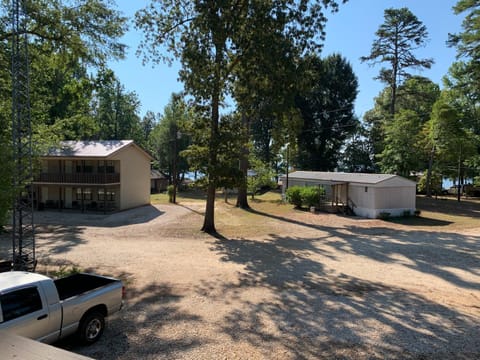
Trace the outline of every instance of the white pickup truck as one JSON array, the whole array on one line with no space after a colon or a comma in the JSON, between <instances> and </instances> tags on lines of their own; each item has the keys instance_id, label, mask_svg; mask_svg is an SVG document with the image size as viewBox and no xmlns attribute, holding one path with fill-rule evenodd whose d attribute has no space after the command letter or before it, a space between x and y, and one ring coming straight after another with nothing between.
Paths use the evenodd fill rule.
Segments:
<instances>
[{"instance_id":1,"label":"white pickup truck","mask_svg":"<svg viewBox=\"0 0 480 360\"><path fill-rule=\"evenodd\" d=\"M105 317L119 310L122 306L124 290L121 280L95 275L80 273L56 280L39 274L16 271L9 272L0 273L0 329L33 339L47 343L52 343L62 338L76 333L82 342L88 344L97 341L103 333L105 326Z\"/></svg>"}]
</instances>

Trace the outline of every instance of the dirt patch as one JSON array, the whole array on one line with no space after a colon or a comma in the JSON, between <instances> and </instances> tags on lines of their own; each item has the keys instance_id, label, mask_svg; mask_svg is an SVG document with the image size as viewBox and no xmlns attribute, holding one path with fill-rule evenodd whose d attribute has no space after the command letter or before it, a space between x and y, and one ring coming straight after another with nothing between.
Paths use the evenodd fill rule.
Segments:
<instances>
[{"instance_id":1,"label":"dirt patch","mask_svg":"<svg viewBox=\"0 0 480 360\"><path fill-rule=\"evenodd\" d=\"M480 257L479 230L446 231L438 227L421 228L375 220L344 217L328 214L314 214L281 208L268 213L259 202L250 213L245 213L227 204L217 206L217 238L199 232L202 222L203 203L185 201L181 206L157 205L106 216L45 212L39 215L38 255L42 264L61 264L122 277L127 282L128 296L125 309L110 318L107 329L101 341L89 347L80 347L71 342L61 343L62 347L99 359L261 359L265 358L294 359L337 358L362 359L388 358L395 359L480 358Z\"/></svg>"}]
</instances>

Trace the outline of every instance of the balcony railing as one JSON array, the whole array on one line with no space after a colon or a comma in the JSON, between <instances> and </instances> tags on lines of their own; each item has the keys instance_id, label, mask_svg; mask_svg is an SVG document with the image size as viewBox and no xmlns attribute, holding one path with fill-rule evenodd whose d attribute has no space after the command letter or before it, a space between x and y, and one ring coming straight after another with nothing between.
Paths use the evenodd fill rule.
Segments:
<instances>
[{"instance_id":1,"label":"balcony railing","mask_svg":"<svg viewBox=\"0 0 480 360\"><path fill-rule=\"evenodd\" d=\"M111 184L120 182L120 173L97 174L99 173L42 173L36 177L34 181L36 183L58 183L67 184L65 183L74 184Z\"/></svg>"}]
</instances>

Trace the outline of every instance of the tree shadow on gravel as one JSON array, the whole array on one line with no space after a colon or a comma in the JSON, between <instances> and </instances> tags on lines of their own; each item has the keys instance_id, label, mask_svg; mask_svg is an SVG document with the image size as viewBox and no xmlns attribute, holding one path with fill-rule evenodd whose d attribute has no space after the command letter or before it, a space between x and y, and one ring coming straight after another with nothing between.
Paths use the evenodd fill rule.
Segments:
<instances>
[{"instance_id":1,"label":"tree shadow on gravel","mask_svg":"<svg viewBox=\"0 0 480 360\"><path fill-rule=\"evenodd\" d=\"M37 259L40 254L45 257L49 254L60 254L67 253L75 247L87 243L82 237L84 231L84 227L63 225L37 225L35 228L35 235L37 246ZM12 249L11 234L7 232L0 235L0 259L6 260L11 258Z\"/></svg>"},{"instance_id":2,"label":"tree shadow on gravel","mask_svg":"<svg viewBox=\"0 0 480 360\"><path fill-rule=\"evenodd\" d=\"M98 213L82 213L78 211L67 210L57 211L53 210L45 211L39 211L35 212L34 219L36 224L43 225L83 226L114 227L137 224L147 223L166 213L151 205L146 205L135 208L108 214Z\"/></svg>"},{"instance_id":3,"label":"tree shadow on gravel","mask_svg":"<svg viewBox=\"0 0 480 360\"><path fill-rule=\"evenodd\" d=\"M327 244L342 252L363 256L386 263L396 263L423 273L431 274L441 279L464 289L480 290L480 281L469 281L455 274L455 269L475 276L480 277L480 242L477 237L448 232L428 231L413 231L393 230L385 227L367 228L346 225L345 229L350 235L343 234L342 241L332 241Z\"/></svg>"},{"instance_id":4,"label":"tree shadow on gravel","mask_svg":"<svg viewBox=\"0 0 480 360\"><path fill-rule=\"evenodd\" d=\"M200 338L181 333L165 335L169 324L186 322L192 327L201 320L198 316L180 310L177 304L181 299L182 295L177 294L168 283L152 283L147 286L140 288L132 287L127 289L127 298L123 309L109 318L105 332L98 342L89 346L81 346L72 337L61 342L56 345L79 354L102 360L116 359L123 357L134 359L153 358L172 358L177 354L195 347L207 341ZM120 277L130 277L127 273Z\"/></svg>"},{"instance_id":5,"label":"tree shadow on gravel","mask_svg":"<svg viewBox=\"0 0 480 360\"><path fill-rule=\"evenodd\" d=\"M325 239L270 236L266 241L243 239L228 239L218 236L212 249L221 256L221 260L243 265L245 270L240 273L238 282L224 283L212 296L238 305L225 317L221 331L231 337L233 341L244 340L259 348L264 348L268 358L268 346L282 347L295 359L324 358L416 359L457 358L478 358L480 354L480 342L477 337L480 330L479 317L466 315L404 289L329 271L321 263L322 256L330 256L328 247L386 262L394 262L393 253L410 256L418 270L434 274L452 283L472 289L478 289L478 283L464 281L442 271L441 266L456 266L466 270L469 265L479 266L473 263L477 255L469 255L468 251L478 248L469 237L461 239L461 245L443 233L444 248L435 253L434 234L431 243L411 240L404 234L399 234L397 247L387 251L386 239L369 243L369 233L357 227L348 229L352 234L343 241L333 241L319 249L318 242L329 242ZM255 293L258 288L266 289L271 296L256 300L245 300L250 292ZM219 284L204 283L197 291L204 294ZM330 236L346 236L330 229ZM450 263L451 251L459 258ZM380 234L385 229L376 229ZM464 264L461 259L468 256Z\"/></svg>"},{"instance_id":6,"label":"tree shadow on gravel","mask_svg":"<svg viewBox=\"0 0 480 360\"><path fill-rule=\"evenodd\" d=\"M480 283L466 281L444 268L452 268L471 273L476 276L480 276L480 241L474 236L469 236L451 232L415 230L409 231L405 230L393 229L386 227L365 227L353 225L346 225L342 227L335 227L294 219L290 219L253 210L254 213L288 223L321 231L322 236L312 240L331 247L342 252L366 257L377 261L399 263L398 257L403 256L413 263L404 266L434 275L444 280L461 287L480 290ZM293 240L294 248L300 250L306 247ZM313 251L319 252L319 247L310 245Z\"/></svg>"},{"instance_id":7,"label":"tree shadow on gravel","mask_svg":"<svg viewBox=\"0 0 480 360\"><path fill-rule=\"evenodd\" d=\"M36 228L37 247L45 254L62 254L70 252L74 247L88 243L82 236L85 230L85 227L75 226L53 225L48 225L40 226L39 224Z\"/></svg>"}]
</instances>

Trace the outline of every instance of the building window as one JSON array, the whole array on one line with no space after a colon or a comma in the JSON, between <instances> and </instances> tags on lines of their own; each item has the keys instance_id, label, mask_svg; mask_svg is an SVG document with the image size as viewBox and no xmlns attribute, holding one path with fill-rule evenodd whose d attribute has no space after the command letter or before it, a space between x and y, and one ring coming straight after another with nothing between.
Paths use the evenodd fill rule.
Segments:
<instances>
[{"instance_id":1,"label":"building window","mask_svg":"<svg viewBox=\"0 0 480 360\"><path fill-rule=\"evenodd\" d=\"M84 161L77 161L75 167L76 173L93 173L94 166L93 165L93 161L91 160L86 160Z\"/></svg>"},{"instance_id":2,"label":"building window","mask_svg":"<svg viewBox=\"0 0 480 360\"><path fill-rule=\"evenodd\" d=\"M115 170L114 161L110 160L106 161L99 161L98 164L98 170L97 168L98 173L108 173L110 174L115 172Z\"/></svg>"},{"instance_id":3,"label":"building window","mask_svg":"<svg viewBox=\"0 0 480 360\"><path fill-rule=\"evenodd\" d=\"M36 287L31 287L19 290L0 296L1 309L2 309L3 322L9 321L28 314L42 309L42 304L40 296Z\"/></svg>"},{"instance_id":4,"label":"building window","mask_svg":"<svg viewBox=\"0 0 480 360\"><path fill-rule=\"evenodd\" d=\"M84 173L93 173L94 166L93 165L93 161L89 160L86 160L84 166Z\"/></svg>"},{"instance_id":5,"label":"building window","mask_svg":"<svg viewBox=\"0 0 480 360\"><path fill-rule=\"evenodd\" d=\"M368 187L366 185L365 190L365 192L368 192Z\"/></svg>"},{"instance_id":6,"label":"building window","mask_svg":"<svg viewBox=\"0 0 480 360\"><path fill-rule=\"evenodd\" d=\"M90 188L86 188L82 190L81 188L77 188L76 191L76 200L82 200L82 193L83 195L83 200L92 200L92 192Z\"/></svg>"},{"instance_id":7,"label":"building window","mask_svg":"<svg viewBox=\"0 0 480 360\"><path fill-rule=\"evenodd\" d=\"M104 189L99 189L97 194L99 202L100 201L115 201L115 191L111 189L108 189L106 192L106 197Z\"/></svg>"}]
</instances>

